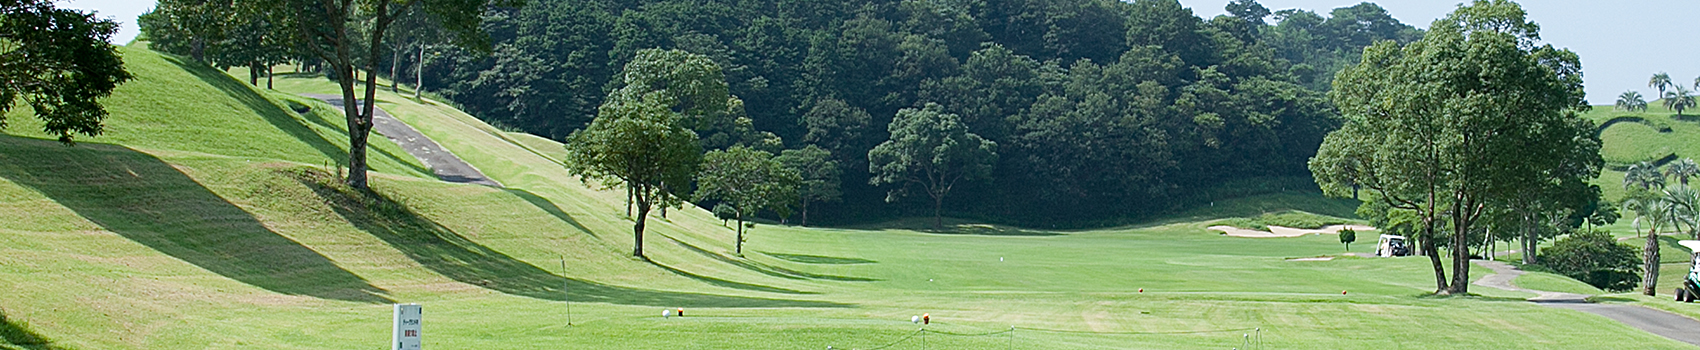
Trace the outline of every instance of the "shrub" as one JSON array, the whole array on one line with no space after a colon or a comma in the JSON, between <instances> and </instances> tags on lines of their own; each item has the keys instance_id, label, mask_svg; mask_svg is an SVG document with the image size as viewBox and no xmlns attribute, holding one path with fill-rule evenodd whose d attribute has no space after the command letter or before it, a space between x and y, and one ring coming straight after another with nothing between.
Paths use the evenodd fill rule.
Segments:
<instances>
[{"instance_id":1,"label":"shrub","mask_svg":"<svg viewBox=\"0 0 1700 350\"><path fill-rule=\"evenodd\" d=\"M1640 265L1637 248L1617 243L1612 237L1603 232L1591 231L1584 231L1572 234L1555 242L1541 257L1544 265L1556 273L1574 278L1604 290L1613 291L1626 291L1635 288L1639 283Z\"/></svg>"}]
</instances>

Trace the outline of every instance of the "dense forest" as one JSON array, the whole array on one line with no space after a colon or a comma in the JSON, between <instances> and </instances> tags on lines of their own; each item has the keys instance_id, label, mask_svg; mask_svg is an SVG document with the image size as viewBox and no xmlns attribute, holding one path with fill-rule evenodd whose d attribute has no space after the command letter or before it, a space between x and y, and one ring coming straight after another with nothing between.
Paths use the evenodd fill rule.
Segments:
<instances>
[{"instance_id":1,"label":"dense forest","mask_svg":"<svg viewBox=\"0 0 1700 350\"><path fill-rule=\"evenodd\" d=\"M936 103L968 124L970 131L996 143L999 159L990 181L961 184L944 206L952 214L1031 224L1074 225L1135 216L1219 197L1310 185L1305 162L1339 121L1324 95L1335 71L1356 61L1363 47L1380 40L1415 41L1423 34L1370 2L1332 10L1327 16L1303 9L1272 11L1251 0L1238 0L1226 5L1231 15L1203 20L1174 0L979 0L832 1L812 0L534 0L525 7L493 10L485 21L496 48L488 56L440 49L425 55L397 55L398 72L410 71L424 58L423 85L491 123L559 140L590 123L609 91L619 88L617 76L636 51L649 48L679 49L712 57L722 68L732 93L743 101L749 127L777 135L785 148L800 149L812 144L829 151L843 166L843 201L816 205L814 217L831 222L887 217L921 210L922 199L888 206L888 189L868 185L868 150L887 138L886 126L900 109ZM725 148L739 141L704 139L706 149Z\"/></svg>"},{"instance_id":2,"label":"dense forest","mask_svg":"<svg viewBox=\"0 0 1700 350\"><path fill-rule=\"evenodd\" d=\"M704 60L691 71L722 77L733 100L726 121L694 127L707 151L743 145L778 155L784 150L827 155L837 163L838 186L810 210L816 222L843 223L918 214L937 204L914 193L937 194L941 188L913 189L870 173L870 151L891 138L895 117L912 108L918 117L961 126L996 160L988 170L942 188L950 193L942 206L949 215L1028 225L1094 226L1220 199L1281 190L1316 189L1306 165L1326 134L1341 124L1326 95L1336 71L1356 63L1364 47L1379 41L1414 42L1424 35L1370 2L1331 10L1327 16L1301 9L1273 11L1251 0L1227 2L1228 15L1203 20L1174 0L573 0L532 0L519 7L492 7L479 22L492 45L468 52L466 41L425 15L400 15L379 49L379 62L354 62L401 82L415 82L489 123L562 141L587 126L631 78L621 76L643 49L678 50ZM311 55L295 54L260 6L226 6L220 1L166 0L140 23L154 47L220 66L263 67L296 59L313 66Z\"/></svg>"}]
</instances>

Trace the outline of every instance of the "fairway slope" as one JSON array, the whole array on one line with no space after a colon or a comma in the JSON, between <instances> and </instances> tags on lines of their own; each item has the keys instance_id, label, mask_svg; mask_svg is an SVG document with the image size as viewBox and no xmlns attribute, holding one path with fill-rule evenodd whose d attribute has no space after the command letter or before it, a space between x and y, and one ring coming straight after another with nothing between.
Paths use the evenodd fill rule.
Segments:
<instances>
[{"instance_id":1,"label":"fairway slope","mask_svg":"<svg viewBox=\"0 0 1700 350\"><path fill-rule=\"evenodd\" d=\"M644 260L631 256L634 240L622 193L576 179L559 164L560 143L504 132L443 103L381 90L377 104L507 188L441 182L387 140L374 137L371 193L350 189L339 180L346 136L335 108L297 95L336 91L324 78L298 74L278 79L278 92L255 89L215 71L133 45L124 52L137 79L113 94L108 134L67 147L36 135L25 111L15 111L10 136L0 136L0 286L0 349L370 349L388 343L392 302L424 305L427 349L726 349L867 348L1030 349L1245 349L1249 334L1262 335L1259 347L1347 349L1561 348L1578 349L1693 349L1595 315L1529 305L1517 293L1432 298L1433 272L1423 258L1373 259L1350 257L1333 235L1266 240L1225 237L1203 229L1221 219L1292 209L1347 216L1344 202L1271 203L1309 201L1315 194L1279 193L1249 200L1222 200L1212 207L1134 227L1070 231L1013 228L961 221L936 232L902 223L848 228L809 228L761 223L749 231L742 256L734 252L735 230L710 213L693 207L672 209L649 219ZM1288 258L1326 256L1333 260L1288 262ZM663 317L663 310L680 310L688 317ZM932 324L910 323L924 313Z\"/></svg>"}]
</instances>

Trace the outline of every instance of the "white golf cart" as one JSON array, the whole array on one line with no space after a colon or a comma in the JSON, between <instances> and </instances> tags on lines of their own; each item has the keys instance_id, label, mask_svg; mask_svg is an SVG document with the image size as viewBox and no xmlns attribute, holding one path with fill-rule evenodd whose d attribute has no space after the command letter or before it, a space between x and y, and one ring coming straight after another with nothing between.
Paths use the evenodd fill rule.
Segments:
<instances>
[{"instance_id":1,"label":"white golf cart","mask_svg":"<svg viewBox=\"0 0 1700 350\"><path fill-rule=\"evenodd\" d=\"M1411 255L1411 250L1406 241L1406 237L1398 235L1381 234L1376 247L1375 255L1379 257L1390 257L1407 256Z\"/></svg>"},{"instance_id":2,"label":"white golf cart","mask_svg":"<svg viewBox=\"0 0 1700 350\"><path fill-rule=\"evenodd\" d=\"M1700 269L1700 250L1700 241L1694 240L1678 241L1679 245L1690 249L1691 253L1691 265L1690 270L1675 293L1675 300L1682 302L1692 302L1700 297Z\"/></svg>"}]
</instances>

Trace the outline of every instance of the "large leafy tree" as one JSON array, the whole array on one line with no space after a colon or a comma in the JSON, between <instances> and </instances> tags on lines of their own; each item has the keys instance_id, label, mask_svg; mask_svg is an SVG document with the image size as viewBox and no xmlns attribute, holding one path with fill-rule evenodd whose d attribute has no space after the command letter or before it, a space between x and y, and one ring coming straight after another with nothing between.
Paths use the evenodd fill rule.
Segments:
<instances>
[{"instance_id":1,"label":"large leafy tree","mask_svg":"<svg viewBox=\"0 0 1700 350\"><path fill-rule=\"evenodd\" d=\"M687 189L702 154L695 133L681 125L678 115L665 105L648 101L629 101L604 105L590 126L571 135L566 145L568 156L563 162L571 172L588 182L597 180L606 189L625 188L637 207L637 213L634 219L634 256L647 259L643 252L643 235L648 214L656 206L677 206L683 202L667 189Z\"/></svg>"},{"instance_id":2,"label":"large leafy tree","mask_svg":"<svg viewBox=\"0 0 1700 350\"><path fill-rule=\"evenodd\" d=\"M98 100L109 95L116 86L131 78L115 48L106 41L119 29L116 23L74 10L56 8L50 0L7 0L0 2L0 129L5 126L5 114L21 99L32 109L35 116L45 122L44 131L58 136L59 141L71 145L74 132L93 137L103 132L102 121L108 114Z\"/></svg>"},{"instance_id":3,"label":"large leafy tree","mask_svg":"<svg viewBox=\"0 0 1700 350\"><path fill-rule=\"evenodd\" d=\"M807 227L809 204L816 202L832 202L840 200L842 194L840 187L842 171L838 162L829 151L814 145L809 145L804 148L783 151L776 159L786 166L798 172L802 176L798 189L798 206L802 225Z\"/></svg>"},{"instance_id":4,"label":"large leafy tree","mask_svg":"<svg viewBox=\"0 0 1700 350\"><path fill-rule=\"evenodd\" d=\"M901 185L888 193L888 201L894 201L905 193L909 186L919 186L933 202L934 228L942 228L941 208L944 199L955 186L966 181L974 181L988 177L997 159L997 144L968 131L957 115L943 112L943 106L930 103L919 109L911 108L900 110L889 126L890 139L882 143L869 152L870 170L873 174L870 185Z\"/></svg>"},{"instance_id":5,"label":"large leafy tree","mask_svg":"<svg viewBox=\"0 0 1700 350\"><path fill-rule=\"evenodd\" d=\"M237 12L238 4L232 0L160 0L152 11L142 14L138 19L138 25L150 40L150 47L161 51L188 55L197 62L211 63L206 53L226 38L226 31L233 26L232 18Z\"/></svg>"},{"instance_id":6,"label":"large leafy tree","mask_svg":"<svg viewBox=\"0 0 1700 350\"><path fill-rule=\"evenodd\" d=\"M696 177L698 186L694 196L696 200L719 200L729 205L738 224L736 229L735 254L742 256L741 248L745 240L745 220L752 217L762 210L774 210L784 216L789 214L790 206L798 200L798 187L803 180L797 171L786 166L769 153L743 146L735 146L726 150L711 151L703 156L700 170Z\"/></svg>"},{"instance_id":7,"label":"large leafy tree","mask_svg":"<svg viewBox=\"0 0 1700 350\"><path fill-rule=\"evenodd\" d=\"M383 43L392 24L405 16L430 16L453 38L452 43L475 52L490 51L489 39L481 27L486 9L493 7L514 7L523 5L525 0L285 0L281 1L243 0L253 2L255 6L271 6L277 23L291 29L301 47L323 60L340 87L350 139L348 166L350 171L347 181L351 187L363 190L368 188L367 144L373 125L372 119L377 88L375 69L382 56ZM366 71L363 99L356 99L356 70Z\"/></svg>"},{"instance_id":8,"label":"large leafy tree","mask_svg":"<svg viewBox=\"0 0 1700 350\"><path fill-rule=\"evenodd\" d=\"M1635 91L1627 91L1619 95L1614 107L1615 108L1627 111L1645 111L1648 107L1648 103L1640 93Z\"/></svg>"},{"instance_id":9,"label":"large leafy tree","mask_svg":"<svg viewBox=\"0 0 1700 350\"><path fill-rule=\"evenodd\" d=\"M1573 111L1586 107L1581 86L1581 67L1576 53L1546 45L1537 46L1539 26L1529 21L1519 5L1505 0L1478 0L1433 23L1423 39L1403 47L1387 40L1364 49L1363 62L1339 73L1330 96L1348 120L1347 125L1327 136L1310 165L1317 182L1330 196L1349 196L1357 186L1372 191L1376 201L1392 209L1415 212L1420 221L1421 244L1430 257L1438 293L1457 294L1468 293L1468 237L1491 204L1512 194L1574 179L1596 177L1600 162L1592 124L1580 119ZM1452 256L1453 278L1449 279L1435 249L1442 226L1450 231L1445 239Z\"/></svg>"}]
</instances>

